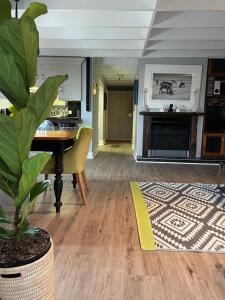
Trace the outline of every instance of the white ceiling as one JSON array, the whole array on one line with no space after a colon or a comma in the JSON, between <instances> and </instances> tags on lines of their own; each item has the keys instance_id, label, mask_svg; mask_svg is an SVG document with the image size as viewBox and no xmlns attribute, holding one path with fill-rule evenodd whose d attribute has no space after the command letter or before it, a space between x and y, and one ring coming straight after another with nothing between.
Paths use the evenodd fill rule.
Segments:
<instances>
[{"instance_id":1,"label":"white ceiling","mask_svg":"<svg viewBox=\"0 0 225 300\"><path fill-rule=\"evenodd\" d=\"M106 58L99 58L97 59L97 63L100 69L102 74L105 81L108 86L132 86L135 78L137 76L137 72L138 58L108 58L104 57Z\"/></svg>"},{"instance_id":2,"label":"white ceiling","mask_svg":"<svg viewBox=\"0 0 225 300\"><path fill-rule=\"evenodd\" d=\"M41 55L57 55L103 57L140 57L142 54L153 15L155 6L157 0L76 0L41 0L41 2L46 3L49 9L49 13L37 19L37 24L40 35L40 50ZM19 4L20 12L32 1L26 0L20 0Z\"/></svg>"},{"instance_id":3,"label":"white ceiling","mask_svg":"<svg viewBox=\"0 0 225 300\"><path fill-rule=\"evenodd\" d=\"M37 21L38 28L40 33L40 47L42 55L57 55L103 57L140 57L145 56L149 57L200 56L225 56L225 0L63 0L40 0L48 5L49 11L48 15L41 16ZM31 1L31 0L20 0L19 5L21 12Z\"/></svg>"},{"instance_id":4,"label":"white ceiling","mask_svg":"<svg viewBox=\"0 0 225 300\"><path fill-rule=\"evenodd\" d=\"M147 41L145 44L145 48L142 54L148 57L225 57L225 0L158 0L154 14L154 20L152 26L149 30Z\"/></svg>"}]
</instances>

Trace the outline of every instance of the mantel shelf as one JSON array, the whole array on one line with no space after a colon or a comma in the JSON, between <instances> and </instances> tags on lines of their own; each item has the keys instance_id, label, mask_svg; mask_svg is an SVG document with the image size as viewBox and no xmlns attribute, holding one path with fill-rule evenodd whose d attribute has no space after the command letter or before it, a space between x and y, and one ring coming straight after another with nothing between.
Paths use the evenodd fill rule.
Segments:
<instances>
[{"instance_id":1,"label":"mantel shelf","mask_svg":"<svg viewBox=\"0 0 225 300\"><path fill-rule=\"evenodd\" d=\"M143 115L148 116L146 115L152 116L156 116L169 117L167 116L174 117L185 117L185 116L189 117L196 116L201 116L206 114L203 112L156 112L146 111L142 111L141 110L140 115Z\"/></svg>"}]
</instances>

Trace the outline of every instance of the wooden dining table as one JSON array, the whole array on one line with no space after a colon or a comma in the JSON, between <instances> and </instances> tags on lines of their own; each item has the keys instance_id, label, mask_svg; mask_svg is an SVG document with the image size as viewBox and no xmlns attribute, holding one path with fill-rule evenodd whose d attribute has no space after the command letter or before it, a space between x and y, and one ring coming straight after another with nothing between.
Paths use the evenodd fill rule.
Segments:
<instances>
[{"instance_id":1,"label":"wooden dining table","mask_svg":"<svg viewBox=\"0 0 225 300\"><path fill-rule=\"evenodd\" d=\"M74 144L74 139L77 133L77 130L55 130L51 131L45 130L38 130L36 133L31 146L31 151L43 151L52 152L55 160L55 168L54 166L55 172L54 188L55 196L55 201L54 205L56 209L56 213L60 213L60 209L62 205L61 198L63 187L63 181L62 177L63 169L63 154L65 150L70 147Z\"/></svg>"}]
</instances>

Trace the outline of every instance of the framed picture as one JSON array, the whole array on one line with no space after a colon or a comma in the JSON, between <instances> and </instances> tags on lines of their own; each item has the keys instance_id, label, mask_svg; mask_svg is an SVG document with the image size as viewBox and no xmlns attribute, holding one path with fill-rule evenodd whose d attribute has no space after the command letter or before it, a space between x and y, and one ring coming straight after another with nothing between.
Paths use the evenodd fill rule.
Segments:
<instances>
[{"instance_id":1,"label":"framed picture","mask_svg":"<svg viewBox=\"0 0 225 300\"><path fill-rule=\"evenodd\" d=\"M202 65L168 65L146 64L145 67L145 75L143 97L143 105L144 109L152 109L161 110L163 106L168 106L171 104L185 110L197 111L199 107L199 98L201 83Z\"/></svg>"},{"instance_id":2,"label":"framed picture","mask_svg":"<svg viewBox=\"0 0 225 300\"><path fill-rule=\"evenodd\" d=\"M152 100L170 100L174 101L179 100L190 101L191 99L192 74L172 74L154 73L153 75L152 96Z\"/></svg>"}]
</instances>

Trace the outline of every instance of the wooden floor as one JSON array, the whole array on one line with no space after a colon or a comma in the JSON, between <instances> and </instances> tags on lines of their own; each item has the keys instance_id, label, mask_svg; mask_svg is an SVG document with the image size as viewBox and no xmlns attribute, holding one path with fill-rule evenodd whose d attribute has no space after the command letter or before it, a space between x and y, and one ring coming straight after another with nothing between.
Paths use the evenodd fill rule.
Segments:
<instances>
[{"instance_id":1,"label":"wooden floor","mask_svg":"<svg viewBox=\"0 0 225 300\"><path fill-rule=\"evenodd\" d=\"M64 203L60 216L56 216L52 204L54 197L53 190L48 191L39 201L32 218L33 224L46 228L52 235L55 246L55 262L57 278L57 300L110 300L134 300L171 300L175 299L180 300L208 300L225 299L225 255L209 254L169 252L157 251L153 252L140 250L138 235L129 181L133 180L175 182L187 182L216 183L217 167L209 166L135 163L129 146L105 146L93 161L88 161L86 172L89 180L90 192L88 197L89 205L85 207L80 205L82 202L77 191L73 190L70 177L65 176L65 184L62 198Z\"/></svg>"}]
</instances>

